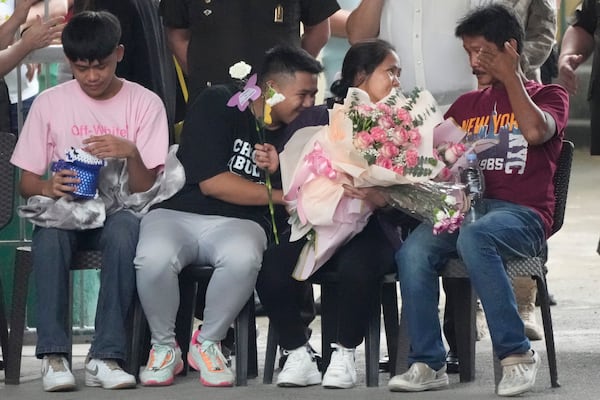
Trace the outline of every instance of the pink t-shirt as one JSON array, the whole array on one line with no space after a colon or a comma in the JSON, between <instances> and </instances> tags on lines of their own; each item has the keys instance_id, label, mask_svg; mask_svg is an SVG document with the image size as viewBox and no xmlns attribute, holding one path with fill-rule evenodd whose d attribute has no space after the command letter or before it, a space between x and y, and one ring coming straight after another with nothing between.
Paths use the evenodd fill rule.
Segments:
<instances>
[{"instance_id":1,"label":"pink t-shirt","mask_svg":"<svg viewBox=\"0 0 600 400\"><path fill-rule=\"evenodd\" d=\"M155 93L135 83L123 80L123 86L115 96L106 100L94 100L84 93L75 79L51 88L39 94L33 103L20 135L14 152L11 158L11 163L20 168L41 176L45 174L51 162L65 157L65 151L72 147L77 148L85 147L81 141L91 136L109 134L125 138L135 143L146 167L150 169L164 165L168 149L168 128L166 114L162 101Z\"/></svg>"}]
</instances>

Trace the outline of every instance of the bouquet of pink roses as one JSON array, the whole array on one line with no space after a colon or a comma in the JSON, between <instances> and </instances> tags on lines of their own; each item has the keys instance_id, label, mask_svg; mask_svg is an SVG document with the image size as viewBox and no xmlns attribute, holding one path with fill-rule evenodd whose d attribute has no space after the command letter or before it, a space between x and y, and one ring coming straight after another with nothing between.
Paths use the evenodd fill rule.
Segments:
<instances>
[{"instance_id":1,"label":"bouquet of pink roses","mask_svg":"<svg viewBox=\"0 0 600 400\"><path fill-rule=\"evenodd\" d=\"M329 126L302 128L289 140L280 156L280 162L284 195L291 213L289 221L292 227L291 241L306 237L308 241L300 256L293 274L296 279L305 280L326 262L338 248L363 229L373 211L369 203L344 195L343 184L357 187L381 187L391 205L431 223L434 233L452 232L458 228L469 205L463 185L455 181L461 166L465 165L465 153L492 146L494 141L468 143L463 130L452 120L444 121L431 94L427 91L415 90L406 97L396 89L374 105L366 92L351 87L343 105L337 105L330 111Z\"/></svg>"},{"instance_id":2,"label":"bouquet of pink roses","mask_svg":"<svg viewBox=\"0 0 600 400\"><path fill-rule=\"evenodd\" d=\"M280 157L280 162L284 194L291 211L292 241L305 237L309 239L296 266L294 277L301 280L305 279L323 265L336 250L364 228L373 210L365 201L344 196L343 184L360 187L404 185L430 181L445 167L438 159L433 144L433 130L443 119L431 94L426 91L414 91L407 98L396 90L374 105L366 92L352 87L343 105L336 105L330 112L330 125L300 129L288 142Z\"/></svg>"}]
</instances>

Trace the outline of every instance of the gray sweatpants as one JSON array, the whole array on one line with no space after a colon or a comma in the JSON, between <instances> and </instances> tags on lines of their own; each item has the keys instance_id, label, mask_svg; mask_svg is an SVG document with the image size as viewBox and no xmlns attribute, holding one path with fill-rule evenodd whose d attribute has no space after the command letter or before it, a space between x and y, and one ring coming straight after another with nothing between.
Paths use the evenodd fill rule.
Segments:
<instances>
[{"instance_id":1,"label":"gray sweatpants","mask_svg":"<svg viewBox=\"0 0 600 400\"><path fill-rule=\"evenodd\" d=\"M203 215L164 209L157 209L150 212L142 219L135 263L138 294L152 334L152 344L175 344L175 322L180 299L179 292L178 275L185 266L192 264L212 265L215 269L208 286L206 294L204 316L200 340L219 341L225 337L228 329L253 292L267 242L266 234L259 224L250 220L208 215Z\"/></svg>"}]
</instances>

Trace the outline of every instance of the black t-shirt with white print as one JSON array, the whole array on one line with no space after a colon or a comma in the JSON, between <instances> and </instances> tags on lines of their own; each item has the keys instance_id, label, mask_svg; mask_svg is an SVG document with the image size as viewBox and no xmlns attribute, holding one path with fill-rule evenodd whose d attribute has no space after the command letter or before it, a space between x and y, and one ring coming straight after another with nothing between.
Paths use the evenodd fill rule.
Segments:
<instances>
[{"instance_id":1,"label":"black t-shirt with white print","mask_svg":"<svg viewBox=\"0 0 600 400\"><path fill-rule=\"evenodd\" d=\"M210 215L218 215L252 220L260 224L269 233L270 229L267 206L250 206L233 204L202 194L199 188L199 183L224 172L231 172L253 182L264 183L264 172L258 168L253 160L254 145L259 142L255 119L248 107L243 113L236 107L229 107L225 105L238 89L234 86L218 85L206 89L190 106L184 124L177 156L184 168L186 177L186 185L171 198L157 205L156 208L165 208L199 214Z\"/></svg>"}]
</instances>

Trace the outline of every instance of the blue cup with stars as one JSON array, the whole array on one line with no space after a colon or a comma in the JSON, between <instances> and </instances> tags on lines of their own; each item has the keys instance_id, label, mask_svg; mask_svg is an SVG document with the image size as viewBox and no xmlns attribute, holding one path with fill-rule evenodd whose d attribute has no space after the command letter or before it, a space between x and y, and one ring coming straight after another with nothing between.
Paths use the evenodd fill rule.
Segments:
<instances>
[{"instance_id":1,"label":"blue cup with stars","mask_svg":"<svg viewBox=\"0 0 600 400\"><path fill-rule=\"evenodd\" d=\"M56 172L62 170L71 170L76 172L80 182L69 184L77 189L70 194L77 199L90 199L95 198L97 193L99 173L105 162L81 150L70 149L67 153L66 159L61 159L53 163L51 171Z\"/></svg>"}]
</instances>

